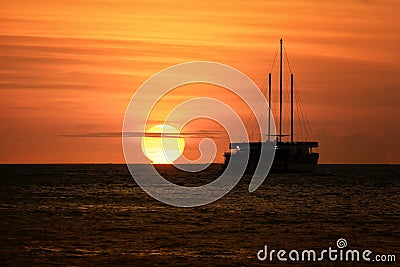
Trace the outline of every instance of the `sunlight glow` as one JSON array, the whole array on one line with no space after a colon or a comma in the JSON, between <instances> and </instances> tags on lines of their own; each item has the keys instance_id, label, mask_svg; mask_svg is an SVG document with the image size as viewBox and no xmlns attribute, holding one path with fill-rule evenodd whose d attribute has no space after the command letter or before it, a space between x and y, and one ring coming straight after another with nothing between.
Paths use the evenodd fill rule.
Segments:
<instances>
[{"instance_id":1,"label":"sunlight glow","mask_svg":"<svg viewBox=\"0 0 400 267\"><path fill-rule=\"evenodd\" d=\"M152 127L146 131L146 136L142 138L142 142L141 144L143 152L152 162L154 164L172 164L175 160L181 156L184 150L185 145L185 141L183 137L179 135L179 131L172 126L163 124L165 125L157 125Z\"/></svg>"}]
</instances>

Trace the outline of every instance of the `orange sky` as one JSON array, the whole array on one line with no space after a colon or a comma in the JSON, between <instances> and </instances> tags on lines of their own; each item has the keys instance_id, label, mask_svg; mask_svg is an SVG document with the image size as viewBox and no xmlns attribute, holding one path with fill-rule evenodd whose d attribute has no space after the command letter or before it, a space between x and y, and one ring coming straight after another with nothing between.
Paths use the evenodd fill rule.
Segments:
<instances>
[{"instance_id":1,"label":"orange sky","mask_svg":"<svg viewBox=\"0 0 400 267\"><path fill-rule=\"evenodd\" d=\"M198 60L216 61L233 66L246 74L260 86L264 84L281 37L284 41L311 126L320 143L321 163L400 163L400 127L398 123L400 92L399 88L400 70L400 54L398 50L400 38L400 2L395 0L282 1L278 0L252 2L246 1L159 1L113 1L109 0L77 1L33 1L0 1L0 163L63 163L124 162L120 138L117 137L122 127L124 112L135 90L149 77L162 69L177 63ZM201 122L196 129L208 128L207 123ZM220 151L224 150L224 142L219 139ZM223 93L216 91L215 97L224 97ZM111 133L100 138L96 133ZM176 102L170 97L170 106Z\"/></svg>"}]
</instances>

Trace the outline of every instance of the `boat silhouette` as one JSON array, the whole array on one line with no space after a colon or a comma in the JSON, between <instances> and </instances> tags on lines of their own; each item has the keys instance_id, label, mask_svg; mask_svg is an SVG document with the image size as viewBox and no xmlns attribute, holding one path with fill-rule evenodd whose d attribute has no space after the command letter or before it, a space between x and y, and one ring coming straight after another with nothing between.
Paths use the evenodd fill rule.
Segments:
<instances>
[{"instance_id":1,"label":"boat silhouette","mask_svg":"<svg viewBox=\"0 0 400 267\"><path fill-rule=\"evenodd\" d=\"M294 141L294 84L293 73L290 74L291 85L290 88L290 134L282 134L282 94L283 90L282 83L282 66L283 42L281 38L280 42L279 89L279 133L272 135L270 131L271 127L270 123L271 119L271 108L268 108L268 140L264 142L246 142L230 143L229 146L230 151L224 153L224 159L223 169L227 167L229 162L235 163L237 161L249 160L244 174L249 174L254 173L259 162L263 149L275 149L275 155L271 167L270 172L287 172L291 173L302 172L312 172L318 163L319 153L313 150L318 147L318 141ZM271 107L271 86L272 76L269 72L268 100L269 102L269 107ZM290 138L290 141L284 141L285 138Z\"/></svg>"}]
</instances>

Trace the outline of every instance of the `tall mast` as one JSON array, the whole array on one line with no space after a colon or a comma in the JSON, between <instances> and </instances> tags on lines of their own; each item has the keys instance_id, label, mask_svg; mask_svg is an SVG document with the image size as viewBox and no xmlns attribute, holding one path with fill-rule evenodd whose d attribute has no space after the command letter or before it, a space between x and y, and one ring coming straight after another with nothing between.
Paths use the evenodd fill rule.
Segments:
<instances>
[{"instance_id":1,"label":"tall mast","mask_svg":"<svg viewBox=\"0 0 400 267\"><path fill-rule=\"evenodd\" d=\"M282 139L282 37L280 40L280 117L279 121L280 125L279 140L281 143Z\"/></svg>"},{"instance_id":2,"label":"tall mast","mask_svg":"<svg viewBox=\"0 0 400 267\"><path fill-rule=\"evenodd\" d=\"M293 122L294 117L293 114L294 116L293 101L293 95L294 91L293 90L294 84L293 73L291 73L291 141L293 144L294 134L294 120Z\"/></svg>"},{"instance_id":3,"label":"tall mast","mask_svg":"<svg viewBox=\"0 0 400 267\"><path fill-rule=\"evenodd\" d=\"M269 104L268 109L268 141L270 141L270 128L271 112L271 79L272 81L271 73L269 73L269 84L268 89L269 87L268 94L268 102L269 100L268 106Z\"/></svg>"}]
</instances>

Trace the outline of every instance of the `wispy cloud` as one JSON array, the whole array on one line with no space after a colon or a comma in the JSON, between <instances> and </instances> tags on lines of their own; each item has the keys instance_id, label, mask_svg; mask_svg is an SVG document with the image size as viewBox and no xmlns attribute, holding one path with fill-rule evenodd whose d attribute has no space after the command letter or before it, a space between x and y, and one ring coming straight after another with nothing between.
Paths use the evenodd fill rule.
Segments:
<instances>
[{"instance_id":1,"label":"wispy cloud","mask_svg":"<svg viewBox=\"0 0 400 267\"><path fill-rule=\"evenodd\" d=\"M167 132L161 133L155 133L133 132L95 132L76 134L64 134L59 136L68 137L75 137L96 138L121 138L122 136L127 137L133 137L140 138L145 136L150 137L161 138L159 137L168 138L179 138L183 137L194 138L217 138L221 137L222 131L198 130L200 131L187 132L183 132L178 134L176 133L171 133Z\"/></svg>"}]
</instances>

